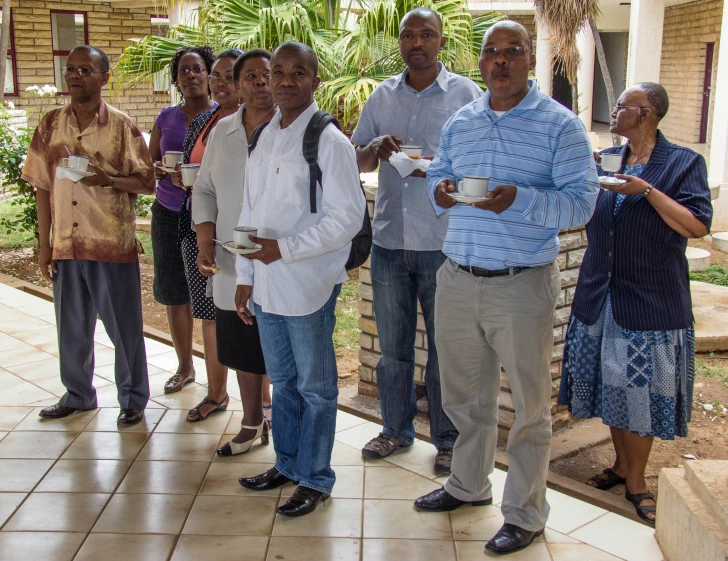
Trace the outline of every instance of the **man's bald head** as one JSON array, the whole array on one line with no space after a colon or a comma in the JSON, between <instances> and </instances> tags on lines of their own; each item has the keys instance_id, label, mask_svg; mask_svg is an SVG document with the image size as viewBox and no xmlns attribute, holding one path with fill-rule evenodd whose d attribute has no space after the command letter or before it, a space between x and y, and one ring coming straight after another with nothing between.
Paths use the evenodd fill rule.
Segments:
<instances>
[{"instance_id":1,"label":"man's bald head","mask_svg":"<svg viewBox=\"0 0 728 561\"><path fill-rule=\"evenodd\" d=\"M441 35L443 32L443 26L441 17L438 13L428 8L423 7L419 7L411 10L405 14L400 23L400 34L405 27L407 20L412 17L418 17L424 19L428 19L432 18L435 21Z\"/></svg>"},{"instance_id":2,"label":"man's bald head","mask_svg":"<svg viewBox=\"0 0 728 561\"><path fill-rule=\"evenodd\" d=\"M523 36L524 44L527 47L533 52L533 40L530 31L524 26L518 22L511 20L504 20L496 23L489 28L484 35L481 47L485 46L491 36L495 31L502 30L507 30L519 33Z\"/></svg>"},{"instance_id":3,"label":"man's bald head","mask_svg":"<svg viewBox=\"0 0 728 561\"><path fill-rule=\"evenodd\" d=\"M294 52L299 55L300 55L306 67L310 69L313 73L313 77L318 76L318 59L313 49L308 45L298 42L290 41L282 44L276 48L273 54L271 65L273 65L277 54L284 51L289 52Z\"/></svg>"}]
</instances>

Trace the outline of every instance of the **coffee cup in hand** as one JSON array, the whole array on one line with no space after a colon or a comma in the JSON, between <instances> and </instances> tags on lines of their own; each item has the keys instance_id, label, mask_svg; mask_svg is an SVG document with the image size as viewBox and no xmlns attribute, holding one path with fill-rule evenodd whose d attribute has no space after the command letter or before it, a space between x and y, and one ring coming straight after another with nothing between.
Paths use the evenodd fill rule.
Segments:
<instances>
[{"instance_id":1,"label":"coffee cup in hand","mask_svg":"<svg viewBox=\"0 0 728 561\"><path fill-rule=\"evenodd\" d=\"M167 151L162 157L162 166L169 168L175 168L178 163L182 163L184 158L183 152L177 151Z\"/></svg>"},{"instance_id":2,"label":"coffee cup in hand","mask_svg":"<svg viewBox=\"0 0 728 561\"><path fill-rule=\"evenodd\" d=\"M61 164L62 167L84 172L86 172L88 168L89 160L88 158L81 156L70 155L72 156L62 158Z\"/></svg>"},{"instance_id":3,"label":"coffee cup in hand","mask_svg":"<svg viewBox=\"0 0 728 561\"><path fill-rule=\"evenodd\" d=\"M181 174L182 182L184 186L189 187L193 186L198 174L200 168L200 164L181 164Z\"/></svg>"},{"instance_id":4,"label":"coffee cup in hand","mask_svg":"<svg viewBox=\"0 0 728 561\"><path fill-rule=\"evenodd\" d=\"M418 146L410 145L401 145L400 148L401 152L413 159L421 159L422 155L422 147Z\"/></svg>"},{"instance_id":5,"label":"coffee cup in hand","mask_svg":"<svg viewBox=\"0 0 728 561\"><path fill-rule=\"evenodd\" d=\"M233 238L234 243L237 247L249 249L254 249L257 245L250 238L250 236L257 236L258 229L256 227L246 226L239 226L234 229Z\"/></svg>"},{"instance_id":6,"label":"coffee cup in hand","mask_svg":"<svg viewBox=\"0 0 728 561\"><path fill-rule=\"evenodd\" d=\"M458 191L465 196L480 198L486 195L488 191L489 179L484 177L474 176L464 176L462 180L458 184Z\"/></svg>"},{"instance_id":7,"label":"coffee cup in hand","mask_svg":"<svg viewBox=\"0 0 728 561\"><path fill-rule=\"evenodd\" d=\"M622 154L601 154L601 158L600 165L603 171L615 173L619 171L621 167L622 163Z\"/></svg>"}]
</instances>

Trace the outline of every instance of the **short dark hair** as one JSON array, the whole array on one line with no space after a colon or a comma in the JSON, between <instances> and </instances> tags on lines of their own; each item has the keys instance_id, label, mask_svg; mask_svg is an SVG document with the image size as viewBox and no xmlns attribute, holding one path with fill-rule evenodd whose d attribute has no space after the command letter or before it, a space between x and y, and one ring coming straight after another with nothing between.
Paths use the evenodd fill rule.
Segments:
<instances>
[{"instance_id":1,"label":"short dark hair","mask_svg":"<svg viewBox=\"0 0 728 561\"><path fill-rule=\"evenodd\" d=\"M75 47L70 51L69 55L76 51L85 51L96 59L98 65L101 72L110 72L110 62L108 57L106 53L100 49L96 47L88 45L80 45Z\"/></svg>"},{"instance_id":2,"label":"short dark hair","mask_svg":"<svg viewBox=\"0 0 728 561\"><path fill-rule=\"evenodd\" d=\"M274 58L281 50L293 50L306 57L311 65L314 75L314 77L318 75L318 67L319 65L317 56L314 50L306 44L294 41L288 41L278 46L273 53Z\"/></svg>"},{"instance_id":3,"label":"short dark hair","mask_svg":"<svg viewBox=\"0 0 728 561\"><path fill-rule=\"evenodd\" d=\"M526 34L529 49L533 52L533 38L529 29L521 23L514 20L502 20L497 22L487 29L487 30L484 34L481 49L485 44L490 35L499 28L504 27L513 30L521 30Z\"/></svg>"},{"instance_id":4,"label":"short dark hair","mask_svg":"<svg viewBox=\"0 0 728 561\"><path fill-rule=\"evenodd\" d=\"M666 89L660 84L652 82L641 82L636 85L645 92L648 101L654 108L659 121L667 114L669 107L669 98Z\"/></svg>"},{"instance_id":5,"label":"short dark hair","mask_svg":"<svg viewBox=\"0 0 728 561\"><path fill-rule=\"evenodd\" d=\"M436 19L441 33L443 32L443 24L441 16L435 11L429 8L423 7L418 7L411 10L405 14L400 23L400 33L406 21L409 17L414 16L419 17L425 19L433 17Z\"/></svg>"},{"instance_id":6,"label":"short dark hair","mask_svg":"<svg viewBox=\"0 0 728 561\"><path fill-rule=\"evenodd\" d=\"M223 58L230 58L235 60L245 52L240 49L232 48L224 51L220 53L216 56L215 61L217 61Z\"/></svg>"},{"instance_id":7,"label":"short dark hair","mask_svg":"<svg viewBox=\"0 0 728 561\"><path fill-rule=\"evenodd\" d=\"M208 74L211 70L213 64L216 59L213 49L209 46L184 46L177 49L170 63L171 82L181 94L182 93L178 83L179 62L183 56L189 53L194 53L200 56L205 63Z\"/></svg>"},{"instance_id":8,"label":"short dark hair","mask_svg":"<svg viewBox=\"0 0 728 561\"><path fill-rule=\"evenodd\" d=\"M255 58L264 58L270 61L272 57L272 53L264 49L256 48L258 49L252 49L240 55L235 62L233 66L233 78L236 83L238 82L243 67L246 61Z\"/></svg>"}]
</instances>

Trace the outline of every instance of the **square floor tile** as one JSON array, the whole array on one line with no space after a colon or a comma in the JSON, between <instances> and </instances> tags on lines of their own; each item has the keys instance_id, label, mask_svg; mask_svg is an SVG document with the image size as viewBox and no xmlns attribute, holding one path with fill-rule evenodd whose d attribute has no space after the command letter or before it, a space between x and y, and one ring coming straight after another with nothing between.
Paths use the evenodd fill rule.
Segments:
<instances>
[{"instance_id":1,"label":"square floor tile","mask_svg":"<svg viewBox=\"0 0 728 561\"><path fill-rule=\"evenodd\" d=\"M455 561L455 549L452 540L422 540L400 539L385 540L381 539L364 539L362 561L374 561L414 559L418 561Z\"/></svg>"},{"instance_id":2,"label":"square floor tile","mask_svg":"<svg viewBox=\"0 0 728 561\"><path fill-rule=\"evenodd\" d=\"M364 500L364 538L401 538L405 536L411 539L452 539L452 535L448 513L437 512L433 513L425 513L414 510L412 501L396 500Z\"/></svg>"},{"instance_id":3,"label":"square floor tile","mask_svg":"<svg viewBox=\"0 0 728 561\"><path fill-rule=\"evenodd\" d=\"M0 332L13 336L15 334L27 331L48 328L49 323L39 318L35 318L21 312L18 312L19 315L14 316L14 319L0 323ZM8 319L4 315L2 319Z\"/></svg>"},{"instance_id":4,"label":"square floor tile","mask_svg":"<svg viewBox=\"0 0 728 561\"><path fill-rule=\"evenodd\" d=\"M80 411L63 418L57 419L48 419L40 417L39 413L43 408L37 407L29 414L25 418L14 430L17 431L66 431L79 432L83 430L86 426L95 416L98 410Z\"/></svg>"},{"instance_id":5,"label":"square floor tile","mask_svg":"<svg viewBox=\"0 0 728 561\"><path fill-rule=\"evenodd\" d=\"M13 338L20 340L29 345L36 346L44 343L53 342L57 342L58 336L57 328L52 325L48 325L46 328L23 332L20 332L13 335Z\"/></svg>"},{"instance_id":6,"label":"square floor tile","mask_svg":"<svg viewBox=\"0 0 728 561\"><path fill-rule=\"evenodd\" d=\"M336 481L331 495L335 498L354 498L359 499L363 498L364 484L364 466L335 466L334 470L336 474Z\"/></svg>"},{"instance_id":7,"label":"square floor tile","mask_svg":"<svg viewBox=\"0 0 728 561\"><path fill-rule=\"evenodd\" d=\"M30 407L0 407L0 430L7 431L13 430L17 424L21 422L25 416L34 409Z\"/></svg>"},{"instance_id":8,"label":"square floor tile","mask_svg":"<svg viewBox=\"0 0 728 561\"><path fill-rule=\"evenodd\" d=\"M165 343L161 342L145 337L144 341L145 345L146 353L147 357L153 356L170 352L170 350L175 350L171 346Z\"/></svg>"},{"instance_id":9,"label":"square floor tile","mask_svg":"<svg viewBox=\"0 0 728 561\"><path fill-rule=\"evenodd\" d=\"M251 491L241 486L238 480L243 477L251 477L262 473L273 467L273 464L233 463L211 463L199 495L226 495L249 496L263 496L278 497L281 493L281 488L265 491ZM294 484L284 485L283 489L295 489Z\"/></svg>"},{"instance_id":10,"label":"square floor tile","mask_svg":"<svg viewBox=\"0 0 728 561\"><path fill-rule=\"evenodd\" d=\"M41 492L105 493L113 493L131 465L131 461L107 460L68 460L62 459L57 462L41 482L36 491Z\"/></svg>"},{"instance_id":11,"label":"square floor tile","mask_svg":"<svg viewBox=\"0 0 728 561\"><path fill-rule=\"evenodd\" d=\"M30 495L5 525L2 531L27 531L88 532L91 528L110 495L102 494L74 493L35 493Z\"/></svg>"},{"instance_id":12,"label":"square floor tile","mask_svg":"<svg viewBox=\"0 0 728 561\"><path fill-rule=\"evenodd\" d=\"M336 433L368 422L367 420L344 411L337 411L336 424Z\"/></svg>"},{"instance_id":13,"label":"square floor tile","mask_svg":"<svg viewBox=\"0 0 728 561\"><path fill-rule=\"evenodd\" d=\"M335 440L333 448L331 462L331 466L361 466L365 465L365 460L361 454L361 450ZM387 466L391 466L391 464L386 464Z\"/></svg>"},{"instance_id":14,"label":"square floor tile","mask_svg":"<svg viewBox=\"0 0 728 561\"><path fill-rule=\"evenodd\" d=\"M0 493L0 527L11 517L11 515L15 512L16 508L20 505L27 495L26 493Z\"/></svg>"},{"instance_id":15,"label":"square floor tile","mask_svg":"<svg viewBox=\"0 0 728 561\"><path fill-rule=\"evenodd\" d=\"M336 441L341 442L359 450L367 443L381 432L381 426L370 422L366 422L338 432L337 432L335 437Z\"/></svg>"},{"instance_id":16,"label":"square floor tile","mask_svg":"<svg viewBox=\"0 0 728 561\"><path fill-rule=\"evenodd\" d=\"M562 533L567 534L605 514L608 511L584 502L559 492L548 489L546 497L551 509L546 525L550 528Z\"/></svg>"},{"instance_id":17,"label":"square floor tile","mask_svg":"<svg viewBox=\"0 0 728 561\"><path fill-rule=\"evenodd\" d=\"M26 561L33 559L48 561L71 561L74 557L86 535L82 533L36 532L0 532L0 558L4 561Z\"/></svg>"},{"instance_id":18,"label":"square floor tile","mask_svg":"<svg viewBox=\"0 0 728 561\"><path fill-rule=\"evenodd\" d=\"M43 477L53 464L53 460L4 459L0 459L0 492L30 492Z\"/></svg>"},{"instance_id":19,"label":"square floor tile","mask_svg":"<svg viewBox=\"0 0 728 561\"><path fill-rule=\"evenodd\" d=\"M268 537L260 536L212 536L182 535L178 542L173 555L170 561L265 561L268 548ZM314 561L324 561L328 558L319 557ZM294 558L303 561L299 556ZM294 559L292 556L284 559Z\"/></svg>"},{"instance_id":20,"label":"square floor tile","mask_svg":"<svg viewBox=\"0 0 728 561\"><path fill-rule=\"evenodd\" d=\"M95 366L94 371L95 376L103 378L113 383L115 382L115 364L108 364L110 365L99 366ZM148 375L152 376L161 372L163 372L158 368L147 364L148 371Z\"/></svg>"},{"instance_id":21,"label":"square floor tile","mask_svg":"<svg viewBox=\"0 0 728 561\"><path fill-rule=\"evenodd\" d=\"M428 479L412 472L399 468L393 470L388 468L368 467L366 469L366 480L365 499L404 499L412 501L439 488L441 486Z\"/></svg>"},{"instance_id":22,"label":"square floor tile","mask_svg":"<svg viewBox=\"0 0 728 561\"><path fill-rule=\"evenodd\" d=\"M138 494L116 494L111 499L93 529L93 533L166 534L172 534L176 535L180 532L195 497L191 495Z\"/></svg>"},{"instance_id":23,"label":"square floor tile","mask_svg":"<svg viewBox=\"0 0 728 561\"><path fill-rule=\"evenodd\" d=\"M20 384L25 380L5 370L0 369L0 389Z\"/></svg>"},{"instance_id":24,"label":"square floor tile","mask_svg":"<svg viewBox=\"0 0 728 561\"><path fill-rule=\"evenodd\" d=\"M189 461L210 461L216 449L219 439L217 435L199 434L179 434L153 433L140 454L139 459L146 460Z\"/></svg>"},{"instance_id":25,"label":"square floor tile","mask_svg":"<svg viewBox=\"0 0 728 561\"><path fill-rule=\"evenodd\" d=\"M22 381L22 383L4 388L0 392L0 406L26 405L47 399L55 399L57 402L58 397L29 382Z\"/></svg>"},{"instance_id":26,"label":"square floor tile","mask_svg":"<svg viewBox=\"0 0 728 561\"><path fill-rule=\"evenodd\" d=\"M118 407L106 407L98 410L98 414L89 422L83 430L86 432L92 431L97 432L131 432L148 433L153 431L160 420L165 413L166 409L146 409L143 420L130 426L118 425L117 420L120 410Z\"/></svg>"},{"instance_id":27,"label":"square floor tile","mask_svg":"<svg viewBox=\"0 0 728 561\"><path fill-rule=\"evenodd\" d=\"M434 473L433 467L437 452L436 448L431 444L417 439L412 446L399 450L387 457L385 461L414 472L427 478L434 478L438 475Z\"/></svg>"},{"instance_id":28,"label":"square floor tile","mask_svg":"<svg viewBox=\"0 0 728 561\"><path fill-rule=\"evenodd\" d=\"M8 434L10 433L6 432L0 432L0 440L1 440Z\"/></svg>"},{"instance_id":29,"label":"square floor tile","mask_svg":"<svg viewBox=\"0 0 728 561\"><path fill-rule=\"evenodd\" d=\"M325 504L320 504L314 512L303 517L293 518L277 515L273 529L273 536L337 537L348 538L359 538L362 534L362 499L328 499ZM280 498L280 504L286 503L287 497Z\"/></svg>"},{"instance_id":30,"label":"square floor tile","mask_svg":"<svg viewBox=\"0 0 728 561\"><path fill-rule=\"evenodd\" d=\"M53 358L51 355L32 346L27 346L0 352L0 364L6 369L14 366L36 362L41 360L45 360Z\"/></svg>"},{"instance_id":31,"label":"square floor tile","mask_svg":"<svg viewBox=\"0 0 728 561\"><path fill-rule=\"evenodd\" d=\"M82 432L65 453L62 459L107 459L130 460L135 459L147 440L148 435L143 433Z\"/></svg>"},{"instance_id":32,"label":"square floor tile","mask_svg":"<svg viewBox=\"0 0 728 561\"><path fill-rule=\"evenodd\" d=\"M484 554L484 547L486 542L474 541L456 541L456 545L459 561L481 561L490 559L494 556ZM538 543L533 543L525 549L514 553L508 554L507 561L552 561L545 543Z\"/></svg>"},{"instance_id":33,"label":"square floor tile","mask_svg":"<svg viewBox=\"0 0 728 561\"><path fill-rule=\"evenodd\" d=\"M571 533L569 536L628 561L662 561L663 557L662 553L655 538L655 530L642 524L612 513L607 514Z\"/></svg>"},{"instance_id":34,"label":"square floor tile","mask_svg":"<svg viewBox=\"0 0 728 561\"><path fill-rule=\"evenodd\" d=\"M454 536L456 540L469 540L488 541L496 534L503 524L504 520L499 507L490 505L482 507L464 506L450 513L452 528ZM543 538L538 537L536 541L543 541Z\"/></svg>"},{"instance_id":35,"label":"square floor tile","mask_svg":"<svg viewBox=\"0 0 728 561\"><path fill-rule=\"evenodd\" d=\"M184 410L187 411L200 403L207 395L207 388L196 383L187 384L184 389L178 392L154 397L152 400L170 409ZM228 406L228 410L232 410L232 403Z\"/></svg>"},{"instance_id":36,"label":"square floor tile","mask_svg":"<svg viewBox=\"0 0 728 561\"><path fill-rule=\"evenodd\" d=\"M0 333L0 351L4 351L23 347L28 344L16 338L11 336L4 333ZM4 318L5 316L5 311L0 311Z\"/></svg>"},{"instance_id":37,"label":"square floor tile","mask_svg":"<svg viewBox=\"0 0 728 561\"><path fill-rule=\"evenodd\" d=\"M134 463L116 493L150 493L196 495L198 491L209 466L208 462L180 462L158 461L138 461Z\"/></svg>"},{"instance_id":38,"label":"square floor tile","mask_svg":"<svg viewBox=\"0 0 728 561\"><path fill-rule=\"evenodd\" d=\"M59 350L57 341L53 341L36 345L36 349L37 348L49 354L54 356L59 357Z\"/></svg>"},{"instance_id":39,"label":"square floor tile","mask_svg":"<svg viewBox=\"0 0 728 561\"><path fill-rule=\"evenodd\" d=\"M543 536L545 541L550 544L577 544L582 543L577 540L566 535L546 527Z\"/></svg>"},{"instance_id":40,"label":"square floor tile","mask_svg":"<svg viewBox=\"0 0 728 561\"><path fill-rule=\"evenodd\" d=\"M36 362L4 368L27 381L33 381L51 378L60 378L60 367L58 357L52 357Z\"/></svg>"},{"instance_id":41,"label":"square floor tile","mask_svg":"<svg viewBox=\"0 0 728 561\"><path fill-rule=\"evenodd\" d=\"M116 359L116 351L102 345L96 344L94 350L94 362L95 366L103 366L107 365L114 364Z\"/></svg>"},{"instance_id":42,"label":"square floor tile","mask_svg":"<svg viewBox=\"0 0 728 561\"><path fill-rule=\"evenodd\" d=\"M548 547L550 551L553 561L621 561L621 558L616 557L598 549L586 544L553 544L549 543Z\"/></svg>"},{"instance_id":43,"label":"square floor tile","mask_svg":"<svg viewBox=\"0 0 728 561\"><path fill-rule=\"evenodd\" d=\"M229 422L232 413L228 411L214 413L208 417L205 421L192 423L186 421L188 410L169 410L158 425L155 433L191 433L212 434L221 435L224 431Z\"/></svg>"},{"instance_id":44,"label":"square floor tile","mask_svg":"<svg viewBox=\"0 0 728 561\"><path fill-rule=\"evenodd\" d=\"M0 443L0 458L57 459L75 439L78 433L70 432L53 432L36 431L32 432L13 432L7 435Z\"/></svg>"},{"instance_id":45,"label":"square floor tile","mask_svg":"<svg viewBox=\"0 0 728 561\"><path fill-rule=\"evenodd\" d=\"M220 457L215 455L213 462L232 463L256 463L274 465L276 461L276 456L273 444L273 437L270 436L269 445L264 445L259 441L252 445L249 451L245 453L229 457ZM218 449L237 435L229 432L229 434L223 434L216 447Z\"/></svg>"},{"instance_id":46,"label":"square floor tile","mask_svg":"<svg viewBox=\"0 0 728 561\"><path fill-rule=\"evenodd\" d=\"M361 540L350 538L291 537L272 537L267 560L311 561L360 561ZM398 559L407 560L412 558L405 556ZM376 561L383 561L389 558L382 558Z\"/></svg>"},{"instance_id":47,"label":"square floor tile","mask_svg":"<svg viewBox=\"0 0 728 561\"><path fill-rule=\"evenodd\" d=\"M88 536L74 561L127 561L131 560L138 561L158 561L167 559L175 542L175 535L153 535L105 534L95 533Z\"/></svg>"},{"instance_id":48,"label":"square floor tile","mask_svg":"<svg viewBox=\"0 0 728 561\"><path fill-rule=\"evenodd\" d=\"M276 497L246 497L224 496L198 496L183 530L183 534L220 535L251 535L266 536L270 534L278 501Z\"/></svg>"},{"instance_id":49,"label":"square floor tile","mask_svg":"<svg viewBox=\"0 0 728 561\"><path fill-rule=\"evenodd\" d=\"M163 370L173 372L177 369L179 362L176 352L173 348L169 348L163 353L158 353L152 356L149 356L147 362L151 365L155 366Z\"/></svg>"}]
</instances>

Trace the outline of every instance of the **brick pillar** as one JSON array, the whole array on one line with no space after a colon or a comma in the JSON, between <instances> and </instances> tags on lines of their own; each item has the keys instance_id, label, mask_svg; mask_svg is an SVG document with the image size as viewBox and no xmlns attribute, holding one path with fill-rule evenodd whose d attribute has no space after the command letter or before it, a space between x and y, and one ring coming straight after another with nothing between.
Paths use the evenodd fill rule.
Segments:
<instances>
[{"instance_id":1,"label":"brick pillar","mask_svg":"<svg viewBox=\"0 0 728 561\"><path fill-rule=\"evenodd\" d=\"M552 412L554 429L558 429L567 422L568 412L565 407L557 407L556 402L559 386L562 357L567 324L579 271L587 243L584 228L560 232L561 249L557 260L562 276L562 287L554 317L554 347L551 367L552 385ZM360 298L359 302L360 320L359 383L358 394L376 397L378 393L375 367L381 353L377 333L372 301L372 293L370 265L368 260L360 269ZM499 435L504 438L515 420L511 391L506 376L502 372L499 411ZM418 318L415 345L415 380L417 384L424 384L424 372L427 356L427 342L423 317L420 312ZM369 181L367 195L370 214L373 216L374 192Z\"/></svg>"}]
</instances>

